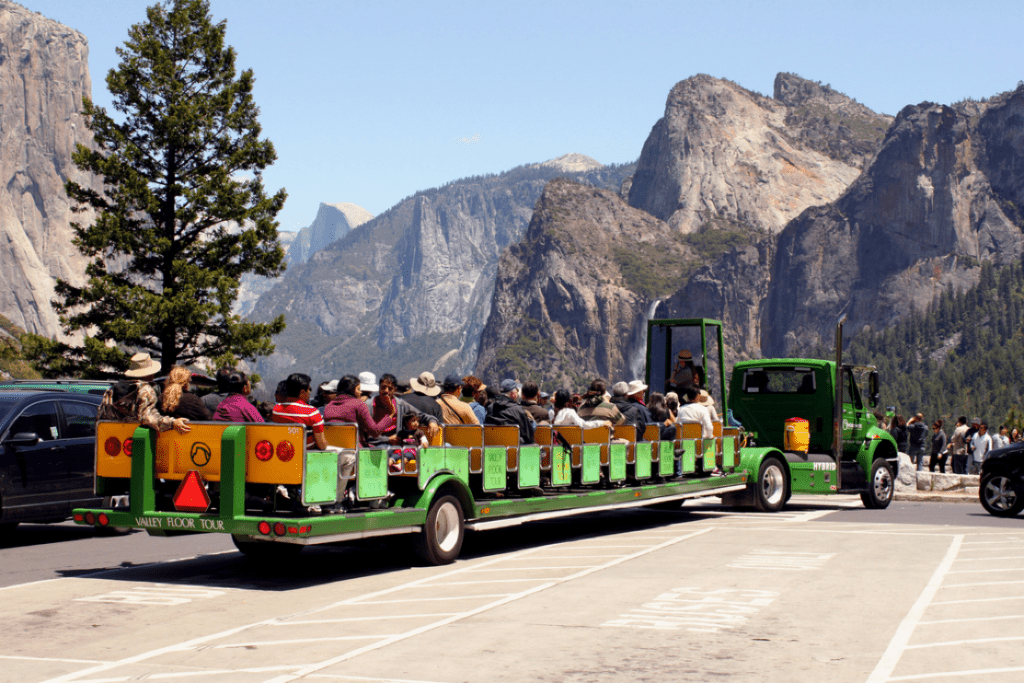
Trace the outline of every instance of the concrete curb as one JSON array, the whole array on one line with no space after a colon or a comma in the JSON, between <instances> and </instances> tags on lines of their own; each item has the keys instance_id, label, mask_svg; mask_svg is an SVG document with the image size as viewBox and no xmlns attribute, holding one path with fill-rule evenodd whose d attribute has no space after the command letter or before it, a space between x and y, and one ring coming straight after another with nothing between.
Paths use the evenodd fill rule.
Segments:
<instances>
[{"instance_id":1,"label":"concrete curb","mask_svg":"<svg viewBox=\"0 0 1024 683\"><path fill-rule=\"evenodd\" d=\"M957 503L976 504L980 505L977 494L973 495L969 495L965 493L944 493L907 491L903 492L897 491L894 496L894 500L899 501L930 502Z\"/></svg>"}]
</instances>

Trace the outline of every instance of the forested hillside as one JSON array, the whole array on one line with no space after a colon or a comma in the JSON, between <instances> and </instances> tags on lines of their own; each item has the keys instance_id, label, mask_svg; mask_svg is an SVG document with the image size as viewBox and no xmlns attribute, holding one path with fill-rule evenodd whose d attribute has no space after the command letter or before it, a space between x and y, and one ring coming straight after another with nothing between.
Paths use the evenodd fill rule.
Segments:
<instances>
[{"instance_id":1,"label":"forested hillside","mask_svg":"<svg viewBox=\"0 0 1024 683\"><path fill-rule=\"evenodd\" d=\"M884 406L895 405L904 416L921 411L929 422L941 417L948 424L958 416L980 417L995 428L1002 424L1022 426L1022 388L1024 384L1024 268L1019 261L999 269L986 260L981 265L979 284L965 291L941 293L926 313L913 315L877 334L865 330L851 338L846 362L876 365L881 373L882 400Z\"/></svg>"}]
</instances>

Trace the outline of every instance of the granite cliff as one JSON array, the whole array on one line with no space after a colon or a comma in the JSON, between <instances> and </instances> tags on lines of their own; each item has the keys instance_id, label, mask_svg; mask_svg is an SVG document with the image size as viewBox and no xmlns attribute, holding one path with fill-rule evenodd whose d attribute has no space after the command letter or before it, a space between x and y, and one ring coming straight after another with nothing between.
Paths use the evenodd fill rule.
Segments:
<instances>
[{"instance_id":1,"label":"granite cliff","mask_svg":"<svg viewBox=\"0 0 1024 683\"><path fill-rule=\"evenodd\" d=\"M707 227L739 229L770 234L779 233L789 221L809 206L824 204L838 197L859 174L858 166L828 155L828 150L802 140L813 126L794 114L799 108L785 104L786 96L801 103L826 95L821 87L804 80L788 77L776 81L782 101L757 94L728 81L700 75L679 82L668 94L664 116L654 125L641 154L628 194L630 205L648 212L683 233L692 233ZM792 91L805 92L800 99Z\"/></svg>"},{"instance_id":2,"label":"granite cliff","mask_svg":"<svg viewBox=\"0 0 1024 683\"><path fill-rule=\"evenodd\" d=\"M417 193L312 255L307 263L289 269L280 283L261 297L253 315L260 319L286 313L289 327L277 340L278 351L263 363L262 372L276 376L297 367L321 377L357 370L391 371L405 377L429 369L440 375L448 371L468 371L474 367L480 334L489 313L496 267L502 250L523 238L536 201L546 182L564 174L599 186L618 187L632 167L606 167L574 172L564 170L565 163L578 164L582 161L574 158L552 165L526 166L498 175L459 180L440 188Z\"/></svg>"},{"instance_id":3,"label":"granite cliff","mask_svg":"<svg viewBox=\"0 0 1024 683\"><path fill-rule=\"evenodd\" d=\"M73 215L62 185L70 178L81 184L101 189L95 179L78 171L71 160L76 144L92 145L92 138L81 115L83 97L91 97L87 41L80 33L7 0L0 1L0 189L0 313L25 330L49 336L60 334L59 322L52 307L55 279L61 278L77 284L83 282L86 262L72 243L71 221L91 222L91 213Z\"/></svg>"},{"instance_id":4,"label":"granite cliff","mask_svg":"<svg viewBox=\"0 0 1024 683\"><path fill-rule=\"evenodd\" d=\"M772 270L772 284L762 313L763 353L770 355L793 353L829 339L829 331L841 311L849 315L849 329L882 329L914 310L923 310L945 289L962 290L978 281L979 262L986 259L1000 265L1019 259L1024 251L1024 162L1024 87L964 112L963 107L925 103L904 108L896 118L874 160L861 177L835 203L807 210L781 233Z\"/></svg>"},{"instance_id":5,"label":"granite cliff","mask_svg":"<svg viewBox=\"0 0 1024 683\"><path fill-rule=\"evenodd\" d=\"M502 254L492 302L491 314L481 336L476 373L487 378L516 376L542 382L547 387L583 387L594 375L623 378L632 373L633 355L646 332L647 313L660 298L677 290L685 276L685 264L695 264L696 253L662 221L627 205L616 193L566 180L550 181L538 201L525 237Z\"/></svg>"}]
</instances>

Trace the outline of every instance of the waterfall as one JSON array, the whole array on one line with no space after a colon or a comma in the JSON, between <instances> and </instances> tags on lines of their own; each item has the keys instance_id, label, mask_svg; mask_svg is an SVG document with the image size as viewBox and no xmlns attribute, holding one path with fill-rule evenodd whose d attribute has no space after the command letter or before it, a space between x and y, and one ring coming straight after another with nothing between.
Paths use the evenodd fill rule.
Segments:
<instances>
[{"instance_id":1,"label":"waterfall","mask_svg":"<svg viewBox=\"0 0 1024 683\"><path fill-rule=\"evenodd\" d=\"M661 300L655 300L651 304L643 320L642 330L638 345L630 356L629 369L632 374L628 379L642 379L645 375L645 366L647 339L647 327L646 322L652 318Z\"/></svg>"}]
</instances>

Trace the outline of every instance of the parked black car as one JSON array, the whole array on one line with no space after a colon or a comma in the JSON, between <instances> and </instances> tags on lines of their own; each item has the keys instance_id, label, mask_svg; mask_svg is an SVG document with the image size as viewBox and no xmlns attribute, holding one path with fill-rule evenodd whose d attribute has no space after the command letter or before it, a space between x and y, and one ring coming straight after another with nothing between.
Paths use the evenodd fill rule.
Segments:
<instances>
[{"instance_id":1,"label":"parked black car","mask_svg":"<svg viewBox=\"0 0 1024 683\"><path fill-rule=\"evenodd\" d=\"M979 494L981 504L991 515L1002 517L1012 517L1024 510L1024 443L1015 443L991 452L982 464Z\"/></svg>"},{"instance_id":2,"label":"parked black car","mask_svg":"<svg viewBox=\"0 0 1024 683\"><path fill-rule=\"evenodd\" d=\"M95 506L102 502L94 493L94 457L97 410L102 397L92 394L16 389L0 390L0 534L21 522L60 522L69 518L73 508Z\"/></svg>"}]
</instances>

